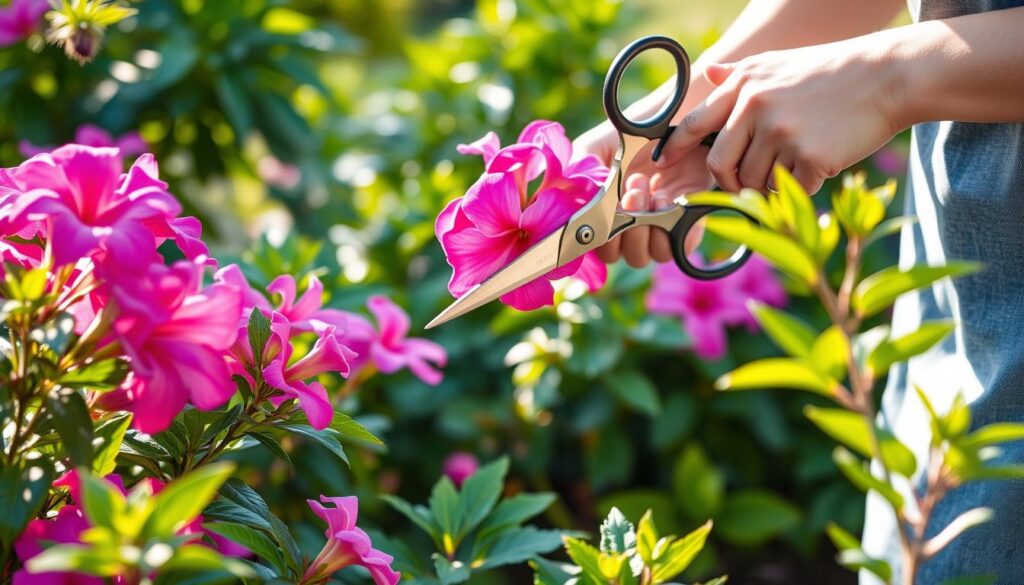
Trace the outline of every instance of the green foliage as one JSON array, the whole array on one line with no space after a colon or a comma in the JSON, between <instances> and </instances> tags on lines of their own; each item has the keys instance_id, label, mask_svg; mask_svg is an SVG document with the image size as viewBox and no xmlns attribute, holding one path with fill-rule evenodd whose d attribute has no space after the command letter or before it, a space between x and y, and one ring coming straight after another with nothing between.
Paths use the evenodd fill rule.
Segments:
<instances>
[{"instance_id":1,"label":"green foliage","mask_svg":"<svg viewBox=\"0 0 1024 585\"><path fill-rule=\"evenodd\" d=\"M535 571L535 582L540 584L576 582L591 585L607 584L612 585L652 585L669 581L687 569L703 548L712 527L712 521L708 522L681 538L659 535L650 511L644 514L635 528L617 508L612 508L600 529L601 539L599 549L578 538L564 537L565 550L574 565L565 566L538 559L531 563ZM724 583L723 578L713 582Z\"/></svg>"}]
</instances>

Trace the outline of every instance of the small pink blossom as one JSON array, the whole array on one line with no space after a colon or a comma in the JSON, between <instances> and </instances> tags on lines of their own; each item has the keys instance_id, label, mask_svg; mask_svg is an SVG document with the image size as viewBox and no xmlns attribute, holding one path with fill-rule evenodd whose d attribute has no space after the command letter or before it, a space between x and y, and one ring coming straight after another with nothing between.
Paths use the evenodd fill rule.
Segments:
<instances>
[{"instance_id":1,"label":"small pink blossom","mask_svg":"<svg viewBox=\"0 0 1024 585\"><path fill-rule=\"evenodd\" d=\"M302 175L300 170L297 166L283 162L270 154L260 159L257 166L257 170L261 179L269 185L288 190L293 189L298 186L301 181Z\"/></svg>"},{"instance_id":2,"label":"small pink blossom","mask_svg":"<svg viewBox=\"0 0 1024 585\"><path fill-rule=\"evenodd\" d=\"M895 143L883 147L874 154L871 158L877 168L881 173L891 176L901 175L906 172L908 164L908 155L905 149Z\"/></svg>"},{"instance_id":3,"label":"small pink blossom","mask_svg":"<svg viewBox=\"0 0 1024 585\"><path fill-rule=\"evenodd\" d=\"M464 482L478 470L479 466L479 461L473 454L465 452L455 452L448 456L443 463L443 473L454 483L456 487L461 487Z\"/></svg>"},{"instance_id":4,"label":"small pink blossom","mask_svg":"<svg viewBox=\"0 0 1024 585\"><path fill-rule=\"evenodd\" d=\"M202 266L182 261L170 267L154 263L142 274L112 282L111 298L116 306L116 319L113 324L113 332L130 361L133 375L119 392L126 394L128 410L134 413L133 424L142 432L153 433L165 430L188 401L204 411L218 407L228 401L236 390L227 361L227 352L235 342L241 311L241 291L224 283L202 287Z\"/></svg>"},{"instance_id":5,"label":"small pink blossom","mask_svg":"<svg viewBox=\"0 0 1024 585\"><path fill-rule=\"evenodd\" d=\"M756 324L748 311L747 302L752 299L774 306L783 306L787 300L784 289L772 270L762 258L754 255L744 266L731 275L720 279L704 281L687 277L672 263L656 265L652 277L652 286L647 296L647 306L652 313L682 317L684 327L692 339L695 353L702 358L712 360L720 359L725 355L727 348L726 327L741 325L756 328Z\"/></svg>"},{"instance_id":6,"label":"small pink blossom","mask_svg":"<svg viewBox=\"0 0 1024 585\"><path fill-rule=\"evenodd\" d=\"M0 9L0 47L4 47L18 42L26 38L39 29L43 16L50 8L49 0L12 0L8 6Z\"/></svg>"},{"instance_id":7,"label":"small pink blossom","mask_svg":"<svg viewBox=\"0 0 1024 585\"><path fill-rule=\"evenodd\" d=\"M37 230L44 239L55 266L72 264L85 257L92 257L110 267L129 272L137 271L137 267L160 261L156 248L165 239L174 239L190 259L208 259L208 251L198 238L199 224L191 218L178 218L182 206L167 190L167 184L160 180L155 159L149 153L138 158L127 173L122 173L119 150L112 148L97 148L71 144L31 158L17 167L5 171L5 185L0 185L0 234L22 233L26 230Z\"/></svg>"},{"instance_id":8,"label":"small pink blossom","mask_svg":"<svg viewBox=\"0 0 1024 585\"><path fill-rule=\"evenodd\" d=\"M436 385L442 381L444 374L433 366L444 367L447 362L447 353L441 345L426 339L408 337L410 319L403 309L385 296L375 295L368 300L367 306L377 321L377 328L361 316L349 313L345 341L358 355L353 364L353 371L371 362L380 371L388 375L406 367L426 384Z\"/></svg>"},{"instance_id":9,"label":"small pink blossom","mask_svg":"<svg viewBox=\"0 0 1024 585\"><path fill-rule=\"evenodd\" d=\"M149 150L149 146L142 138L138 132L128 132L115 138L106 130L98 126L90 124L83 124L76 129L74 143L92 147L111 147L119 149L122 156L127 157L141 155ZM20 141L18 147L20 153L26 157L30 157L53 150L54 146L38 146L27 141Z\"/></svg>"},{"instance_id":10,"label":"small pink blossom","mask_svg":"<svg viewBox=\"0 0 1024 585\"><path fill-rule=\"evenodd\" d=\"M565 223L569 217L592 199L607 176L607 170L594 155L577 156L561 125L546 121L535 121L522 130L517 143L501 149L497 136L492 132L472 144L458 146L461 153L482 155L486 171L463 197L455 199L438 215L434 230L454 271L448 288L453 295L460 296L504 266ZM584 280L592 292L598 289L605 283L607 273L604 265L588 254L502 296L500 301L520 310L530 310L554 303L551 281L574 275ZM534 193L529 192L531 181L542 179Z\"/></svg>"},{"instance_id":11,"label":"small pink blossom","mask_svg":"<svg viewBox=\"0 0 1024 585\"><path fill-rule=\"evenodd\" d=\"M343 497L329 497L321 495L320 502L313 500L306 500L313 512L329 525L325 533L328 542L308 567L300 583L304 585L325 584L335 572L347 566L360 565L367 569L376 585L394 585L400 581L400 574L391 568L392 557L372 547L371 539L364 531L356 526L358 510L358 500L355 496Z\"/></svg>"}]
</instances>

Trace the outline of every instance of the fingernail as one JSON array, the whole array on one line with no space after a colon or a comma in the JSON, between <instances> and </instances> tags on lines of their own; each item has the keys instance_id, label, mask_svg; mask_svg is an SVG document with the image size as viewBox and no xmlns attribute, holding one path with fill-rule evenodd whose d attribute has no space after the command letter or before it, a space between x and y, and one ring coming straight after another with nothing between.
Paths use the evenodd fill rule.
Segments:
<instances>
[{"instance_id":1,"label":"fingernail","mask_svg":"<svg viewBox=\"0 0 1024 585\"><path fill-rule=\"evenodd\" d=\"M653 210L659 210L668 207L671 203L671 196L664 190L655 192L653 199Z\"/></svg>"}]
</instances>

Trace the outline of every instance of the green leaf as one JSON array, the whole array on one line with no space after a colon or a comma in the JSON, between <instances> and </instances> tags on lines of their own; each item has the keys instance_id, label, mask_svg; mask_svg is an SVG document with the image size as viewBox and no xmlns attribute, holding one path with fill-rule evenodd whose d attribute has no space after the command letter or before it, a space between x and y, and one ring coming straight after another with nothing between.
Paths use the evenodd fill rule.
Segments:
<instances>
[{"instance_id":1,"label":"green leaf","mask_svg":"<svg viewBox=\"0 0 1024 585\"><path fill-rule=\"evenodd\" d=\"M826 213L819 216L818 223L820 229L818 245L813 251L813 256L819 265L824 265L832 255L838 245L841 233L839 222L837 220L834 213Z\"/></svg>"},{"instance_id":2,"label":"green leaf","mask_svg":"<svg viewBox=\"0 0 1024 585\"><path fill-rule=\"evenodd\" d=\"M339 412L335 412L331 423L329 427L338 434L340 439L345 440L350 440L373 445L383 446L384 442L349 416Z\"/></svg>"},{"instance_id":3,"label":"green leaf","mask_svg":"<svg viewBox=\"0 0 1024 585\"><path fill-rule=\"evenodd\" d=\"M98 476L103 477L113 472L116 467L116 458L119 452L124 438L132 419L130 414L114 416L100 424L95 430L94 449L95 453L92 462L92 471Z\"/></svg>"},{"instance_id":4,"label":"green leaf","mask_svg":"<svg viewBox=\"0 0 1024 585\"><path fill-rule=\"evenodd\" d=\"M685 196L685 202L690 205L701 206L705 205L735 210L747 214L763 225L769 225L770 216L770 209L766 200L762 194L750 189L744 189L739 194L735 194L713 191L693 193Z\"/></svg>"},{"instance_id":5,"label":"green leaf","mask_svg":"<svg viewBox=\"0 0 1024 585\"><path fill-rule=\"evenodd\" d=\"M446 555L453 555L457 547L460 530L463 519L458 494L454 485L447 476L443 476L434 486L429 501L430 510L441 531L444 551Z\"/></svg>"},{"instance_id":6,"label":"green leaf","mask_svg":"<svg viewBox=\"0 0 1024 585\"><path fill-rule=\"evenodd\" d=\"M237 421L242 412L243 407L240 403L225 412L220 412L208 413L208 415L214 415L213 419L203 431L198 442L199 445L206 445L210 443L221 433Z\"/></svg>"},{"instance_id":7,"label":"green leaf","mask_svg":"<svg viewBox=\"0 0 1024 585\"><path fill-rule=\"evenodd\" d=\"M189 544L177 548L173 557L161 567L161 572L180 571L188 571L186 572L224 570L239 578L252 577L255 573L244 563L231 557L223 556L209 547L199 544Z\"/></svg>"},{"instance_id":8,"label":"green leaf","mask_svg":"<svg viewBox=\"0 0 1024 585\"><path fill-rule=\"evenodd\" d=\"M892 571L890 565L884 560L875 558L870 556L859 547L841 551L836 558L837 562L842 566L854 571L865 570L873 574L886 583L890 582L892 575Z\"/></svg>"},{"instance_id":9,"label":"green leaf","mask_svg":"<svg viewBox=\"0 0 1024 585\"><path fill-rule=\"evenodd\" d=\"M748 305L752 314L764 331L780 349L792 357L807 358L811 357L811 349L817 336L813 329L803 321L787 313L758 302L750 302Z\"/></svg>"},{"instance_id":10,"label":"green leaf","mask_svg":"<svg viewBox=\"0 0 1024 585\"><path fill-rule=\"evenodd\" d=\"M280 444L275 438L263 433L251 432L247 434L263 445L276 457L282 460L290 466L293 466L292 462L288 454L284 450Z\"/></svg>"},{"instance_id":11,"label":"green leaf","mask_svg":"<svg viewBox=\"0 0 1024 585\"><path fill-rule=\"evenodd\" d=\"M256 308L251 311L247 328L248 340L254 356L255 364L257 368L262 368L262 353L271 335L270 322L260 309Z\"/></svg>"},{"instance_id":12,"label":"green leaf","mask_svg":"<svg viewBox=\"0 0 1024 585\"><path fill-rule=\"evenodd\" d=\"M287 566L279 548L271 539L262 532L244 524L232 522L209 522L203 524L204 529L219 535L231 541L244 546L263 559L271 563L280 574L285 574Z\"/></svg>"},{"instance_id":13,"label":"green leaf","mask_svg":"<svg viewBox=\"0 0 1024 585\"><path fill-rule=\"evenodd\" d=\"M814 251L818 248L819 230L815 209L807 193L800 184L787 169L780 165L775 165L774 173L776 193L769 201L770 205L774 202L773 208L781 210L783 218L805 250Z\"/></svg>"},{"instance_id":14,"label":"green leaf","mask_svg":"<svg viewBox=\"0 0 1024 585\"><path fill-rule=\"evenodd\" d=\"M414 506L399 497L391 495L383 495L379 497L392 507L392 508L403 515L427 533L440 547L442 542L441 528L428 509L422 506Z\"/></svg>"},{"instance_id":15,"label":"green leaf","mask_svg":"<svg viewBox=\"0 0 1024 585\"><path fill-rule=\"evenodd\" d=\"M879 224L864 241L863 248L865 248L887 236L895 234L902 230L903 226L911 225L917 222L917 216L898 216L885 220Z\"/></svg>"},{"instance_id":16,"label":"green leaf","mask_svg":"<svg viewBox=\"0 0 1024 585\"><path fill-rule=\"evenodd\" d=\"M548 553L557 549L562 543L562 536L560 532L553 530L540 530L531 526L518 528L503 533L493 544L485 555L474 555L474 561L473 566L482 569L490 569L495 567L522 563L536 555Z\"/></svg>"},{"instance_id":17,"label":"green leaf","mask_svg":"<svg viewBox=\"0 0 1024 585\"><path fill-rule=\"evenodd\" d=\"M981 267L979 263L963 262L956 262L943 266L915 266L906 270L895 267L886 268L866 278L857 285L851 298L852 306L860 317L870 316L892 305L900 295L929 285L943 278L960 276L978 271Z\"/></svg>"},{"instance_id":18,"label":"green leaf","mask_svg":"<svg viewBox=\"0 0 1024 585\"><path fill-rule=\"evenodd\" d=\"M34 518L47 497L52 479L52 464L44 459L38 459L23 468L16 466L0 466L0 530L0 542L3 546L0 557L6 558L13 549L14 540L23 530L30 519Z\"/></svg>"},{"instance_id":19,"label":"green leaf","mask_svg":"<svg viewBox=\"0 0 1024 585\"><path fill-rule=\"evenodd\" d=\"M735 544L743 546L756 546L794 528L800 521L801 516L798 508L786 501L771 493L755 490L738 491L727 499L716 521L717 534Z\"/></svg>"},{"instance_id":20,"label":"green leaf","mask_svg":"<svg viewBox=\"0 0 1024 585\"><path fill-rule=\"evenodd\" d=\"M850 350L848 340L840 327L835 325L825 330L814 342L811 351L810 364L827 378L834 379L838 381L845 379L847 371L847 360Z\"/></svg>"},{"instance_id":21,"label":"green leaf","mask_svg":"<svg viewBox=\"0 0 1024 585\"><path fill-rule=\"evenodd\" d=\"M744 218L709 216L705 218L707 231L725 239L745 245L762 256L776 267L808 285L814 285L819 278L816 263L806 250L793 241L782 235L757 226Z\"/></svg>"},{"instance_id":22,"label":"green leaf","mask_svg":"<svg viewBox=\"0 0 1024 585\"><path fill-rule=\"evenodd\" d=\"M898 338L884 340L867 356L866 364L875 376L883 374L895 363L905 361L912 357L923 353L944 339L954 328L955 324L949 321L923 323L918 330Z\"/></svg>"},{"instance_id":23,"label":"green leaf","mask_svg":"<svg viewBox=\"0 0 1024 585\"><path fill-rule=\"evenodd\" d=\"M655 562L663 551L659 550L658 542L661 538L654 523L652 511L648 510L640 519L636 532L637 551L646 566L653 566Z\"/></svg>"},{"instance_id":24,"label":"green leaf","mask_svg":"<svg viewBox=\"0 0 1024 585\"><path fill-rule=\"evenodd\" d=\"M93 457L93 426L89 410L81 394L72 388L59 388L47 394L47 407L53 427L61 438L64 449L75 466L91 466Z\"/></svg>"},{"instance_id":25,"label":"green leaf","mask_svg":"<svg viewBox=\"0 0 1024 585\"><path fill-rule=\"evenodd\" d=\"M155 495L154 509L143 528L143 534L152 537L164 537L173 535L183 526L194 520L217 495L217 491L234 470L234 464L226 461L212 463L196 469L168 484L159 494Z\"/></svg>"},{"instance_id":26,"label":"green leaf","mask_svg":"<svg viewBox=\"0 0 1024 585\"><path fill-rule=\"evenodd\" d=\"M874 476L870 471L867 465L859 460L847 450L838 446L833 452L833 459L839 469L854 486L864 491L872 490L876 492L889 502L895 509L902 510L904 503L903 497L891 486Z\"/></svg>"},{"instance_id":27,"label":"green leaf","mask_svg":"<svg viewBox=\"0 0 1024 585\"><path fill-rule=\"evenodd\" d=\"M661 411L661 400L656 388L648 377L636 370L629 369L610 372L606 375L606 384L610 391L624 404L638 411L651 416L655 416Z\"/></svg>"},{"instance_id":28,"label":"green leaf","mask_svg":"<svg viewBox=\"0 0 1024 585\"><path fill-rule=\"evenodd\" d=\"M121 518L124 516L127 504L125 498L115 486L105 480L93 475L83 468L79 468L78 475L79 476L83 510L92 525L111 529L117 532L121 524Z\"/></svg>"},{"instance_id":29,"label":"green leaf","mask_svg":"<svg viewBox=\"0 0 1024 585\"><path fill-rule=\"evenodd\" d=\"M835 547L838 551L842 551L854 549L859 549L861 545L859 539L834 522L829 522L826 526L826 532Z\"/></svg>"},{"instance_id":30,"label":"green leaf","mask_svg":"<svg viewBox=\"0 0 1024 585\"><path fill-rule=\"evenodd\" d=\"M806 416L823 431L837 441L849 447L868 459L874 456L870 428L861 414L841 409L832 409L807 406L804 410ZM876 429L881 447L882 457L889 469L906 477L911 477L916 470L917 465L916 458L911 450L901 443L890 433L882 429Z\"/></svg>"},{"instance_id":31,"label":"green leaf","mask_svg":"<svg viewBox=\"0 0 1024 585\"><path fill-rule=\"evenodd\" d=\"M240 81L231 71L223 70L214 76L215 82L215 88L221 107L232 126L238 143L242 142L248 135L252 127L252 109L247 94L246 89Z\"/></svg>"},{"instance_id":32,"label":"green leaf","mask_svg":"<svg viewBox=\"0 0 1024 585\"><path fill-rule=\"evenodd\" d=\"M740 390L770 388L788 388L807 391L832 398L836 395L838 385L836 381L823 376L814 368L801 360L786 358L767 358L748 363L719 378L714 385L718 390Z\"/></svg>"},{"instance_id":33,"label":"green leaf","mask_svg":"<svg viewBox=\"0 0 1024 585\"><path fill-rule=\"evenodd\" d=\"M457 540L477 527L491 512L498 501L503 490L505 477L508 471L509 463L508 458L502 457L480 468L463 483L458 495L458 504L459 510L457 517L461 519L458 526L458 532L453 534Z\"/></svg>"},{"instance_id":34,"label":"green leaf","mask_svg":"<svg viewBox=\"0 0 1024 585\"><path fill-rule=\"evenodd\" d=\"M469 567L465 564L459 561L452 562L439 553L434 553L431 558L433 559L435 570L441 585L451 585L464 582L468 580L471 574Z\"/></svg>"},{"instance_id":35,"label":"green leaf","mask_svg":"<svg viewBox=\"0 0 1024 585\"><path fill-rule=\"evenodd\" d=\"M93 390L109 390L117 387L122 383L128 371L127 365L122 359L110 359L91 362L80 368L66 372L57 381L59 385L69 388L85 388Z\"/></svg>"},{"instance_id":36,"label":"green leaf","mask_svg":"<svg viewBox=\"0 0 1024 585\"><path fill-rule=\"evenodd\" d=\"M661 556L653 571L653 582L662 582L671 579L684 571L703 548L708 535L713 527L710 520L700 527L683 537L671 543Z\"/></svg>"},{"instance_id":37,"label":"green leaf","mask_svg":"<svg viewBox=\"0 0 1024 585\"><path fill-rule=\"evenodd\" d=\"M124 437L122 445L122 452L130 454L135 454L147 458L159 460L167 460L171 458L170 454L163 446L158 443L149 435L135 431L129 430Z\"/></svg>"},{"instance_id":38,"label":"green leaf","mask_svg":"<svg viewBox=\"0 0 1024 585\"><path fill-rule=\"evenodd\" d=\"M76 544L60 544L49 547L27 561L26 568L32 573L75 572L104 577L112 577L118 575L123 568L122 560L115 547L92 547Z\"/></svg>"},{"instance_id":39,"label":"green leaf","mask_svg":"<svg viewBox=\"0 0 1024 585\"><path fill-rule=\"evenodd\" d=\"M556 497L553 493L521 493L509 498L502 500L480 526L479 539L485 539L488 533L506 527L517 525L543 512L555 501Z\"/></svg>"},{"instance_id":40,"label":"green leaf","mask_svg":"<svg viewBox=\"0 0 1024 585\"><path fill-rule=\"evenodd\" d=\"M565 563L558 563L539 557L529 560L529 566L534 570L534 578L533 585L568 585L572 578L579 573L578 567ZM583 585L581 582L575 585Z\"/></svg>"},{"instance_id":41,"label":"green leaf","mask_svg":"<svg viewBox=\"0 0 1024 585\"><path fill-rule=\"evenodd\" d=\"M673 469L672 480L673 494L684 512L691 518L702 519L714 516L720 508L724 495L725 480L723 475L709 459L699 445L691 444L680 454Z\"/></svg>"},{"instance_id":42,"label":"green leaf","mask_svg":"<svg viewBox=\"0 0 1024 585\"><path fill-rule=\"evenodd\" d=\"M636 547L636 536L634 527L617 508L613 507L599 528L600 538L600 543L599 547L602 552L626 553Z\"/></svg>"},{"instance_id":43,"label":"green leaf","mask_svg":"<svg viewBox=\"0 0 1024 585\"><path fill-rule=\"evenodd\" d=\"M565 550L570 558L576 565L582 569L583 575L587 576L599 582L604 582L600 564L600 552L583 540L567 537L564 540Z\"/></svg>"},{"instance_id":44,"label":"green leaf","mask_svg":"<svg viewBox=\"0 0 1024 585\"><path fill-rule=\"evenodd\" d=\"M337 437L337 433L329 428L321 430L317 430L308 425L280 425L277 427L293 433L298 434L313 440L324 447L347 465L349 464L347 456Z\"/></svg>"},{"instance_id":45,"label":"green leaf","mask_svg":"<svg viewBox=\"0 0 1024 585\"><path fill-rule=\"evenodd\" d=\"M980 428L973 432L963 437L958 443L961 447L976 450L986 447L1013 441L1024 440L1024 424L1014 423L994 423Z\"/></svg>"}]
</instances>

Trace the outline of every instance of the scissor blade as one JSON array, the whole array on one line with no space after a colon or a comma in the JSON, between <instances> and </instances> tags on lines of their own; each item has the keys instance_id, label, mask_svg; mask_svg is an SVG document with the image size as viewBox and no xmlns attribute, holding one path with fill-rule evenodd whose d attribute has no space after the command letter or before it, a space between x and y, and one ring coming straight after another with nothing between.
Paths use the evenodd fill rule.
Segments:
<instances>
[{"instance_id":1,"label":"scissor blade","mask_svg":"<svg viewBox=\"0 0 1024 585\"><path fill-rule=\"evenodd\" d=\"M460 297L427 324L425 329L430 329L467 313L511 291L552 270L558 266L559 251L565 227L555 231L533 246L512 262Z\"/></svg>"}]
</instances>

